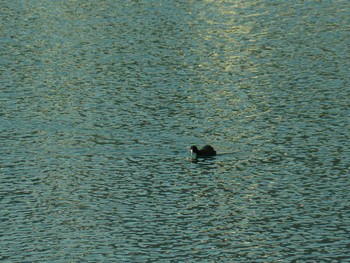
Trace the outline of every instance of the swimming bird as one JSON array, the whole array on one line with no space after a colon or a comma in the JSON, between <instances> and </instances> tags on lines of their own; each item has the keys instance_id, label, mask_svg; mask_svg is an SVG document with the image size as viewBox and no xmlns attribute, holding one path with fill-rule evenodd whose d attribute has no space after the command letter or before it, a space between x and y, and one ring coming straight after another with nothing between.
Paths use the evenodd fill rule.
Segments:
<instances>
[{"instance_id":1,"label":"swimming bird","mask_svg":"<svg viewBox=\"0 0 350 263\"><path fill-rule=\"evenodd\" d=\"M200 149L200 150L195 146L191 146L191 148L190 149L192 154L195 153L196 155L196 157L206 157L215 156L216 154L216 152L212 146L208 145L207 145Z\"/></svg>"}]
</instances>

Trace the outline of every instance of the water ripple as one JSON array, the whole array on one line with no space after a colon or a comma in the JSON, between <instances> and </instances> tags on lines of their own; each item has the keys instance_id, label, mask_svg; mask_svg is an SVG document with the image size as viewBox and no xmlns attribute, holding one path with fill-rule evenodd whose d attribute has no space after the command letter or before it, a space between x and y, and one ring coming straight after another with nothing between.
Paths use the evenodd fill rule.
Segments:
<instances>
[{"instance_id":1,"label":"water ripple","mask_svg":"<svg viewBox=\"0 0 350 263\"><path fill-rule=\"evenodd\" d=\"M4 23L2 43L0 117L0 199L1 205L0 236L0 260L7 262L218 262L345 261L349 259L350 200L349 191L349 94L348 5L346 1L310 3L290 3L213 1L199 2L110 1L96 3L56 2L46 3L4 3L1 19ZM213 158L191 160L188 146L195 144L201 146L211 143L219 154Z\"/></svg>"}]
</instances>

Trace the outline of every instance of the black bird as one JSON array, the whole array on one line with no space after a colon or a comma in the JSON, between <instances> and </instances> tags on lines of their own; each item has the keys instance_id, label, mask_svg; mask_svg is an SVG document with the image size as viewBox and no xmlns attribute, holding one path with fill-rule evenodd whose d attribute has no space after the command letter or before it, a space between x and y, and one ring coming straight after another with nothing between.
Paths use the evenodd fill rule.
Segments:
<instances>
[{"instance_id":1,"label":"black bird","mask_svg":"<svg viewBox=\"0 0 350 263\"><path fill-rule=\"evenodd\" d=\"M202 148L203 149L197 150L199 149L195 146L191 146L191 153L195 153L196 155L196 157L206 157L215 156L216 154L216 152L212 146L208 145L207 145Z\"/></svg>"}]
</instances>

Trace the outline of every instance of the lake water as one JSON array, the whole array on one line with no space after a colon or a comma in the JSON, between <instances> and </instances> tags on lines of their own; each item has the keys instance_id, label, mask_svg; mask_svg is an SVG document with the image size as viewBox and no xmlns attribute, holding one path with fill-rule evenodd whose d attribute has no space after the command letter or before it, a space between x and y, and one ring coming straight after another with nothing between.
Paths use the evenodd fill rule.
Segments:
<instances>
[{"instance_id":1,"label":"lake water","mask_svg":"<svg viewBox=\"0 0 350 263\"><path fill-rule=\"evenodd\" d=\"M1 4L0 111L0 262L350 262L350 78L350 4L348 0L302 1L249 0L245 1L168 1L5 1ZM214 158L191 160L189 150L190 145L202 146L210 143L220 154Z\"/></svg>"}]
</instances>

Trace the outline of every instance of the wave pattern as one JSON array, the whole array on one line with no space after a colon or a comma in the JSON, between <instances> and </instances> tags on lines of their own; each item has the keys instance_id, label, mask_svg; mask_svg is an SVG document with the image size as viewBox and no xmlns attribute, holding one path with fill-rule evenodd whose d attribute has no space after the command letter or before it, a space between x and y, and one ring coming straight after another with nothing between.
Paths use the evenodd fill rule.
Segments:
<instances>
[{"instance_id":1,"label":"wave pattern","mask_svg":"<svg viewBox=\"0 0 350 263\"><path fill-rule=\"evenodd\" d=\"M1 54L0 157L0 261L9 262L223 262L338 261L349 259L350 203L349 86L349 4L345 1L302 2L246 1L242 3L231 1L100 1L79 3L74 1L3 3L1 19L4 23ZM212 144L219 154L216 158L190 161L188 147L194 144L201 145Z\"/></svg>"}]
</instances>

